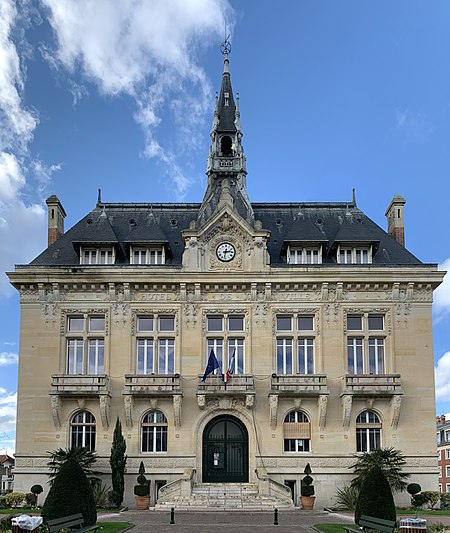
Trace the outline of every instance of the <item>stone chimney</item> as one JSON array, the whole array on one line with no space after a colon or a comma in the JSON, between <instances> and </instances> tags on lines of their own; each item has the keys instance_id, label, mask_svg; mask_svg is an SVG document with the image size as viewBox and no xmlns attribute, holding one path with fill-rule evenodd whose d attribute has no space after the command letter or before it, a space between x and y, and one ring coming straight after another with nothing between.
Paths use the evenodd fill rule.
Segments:
<instances>
[{"instance_id":1,"label":"stone chimney","mask_svg":"<svg viewBox=\"0 0 450 533\"><path fill-rule=\"evenodd\" d=\"M64 220L66 216L66 213L60 201L56 195L51 195L46 201L48 208L48 246L49 246L59 239L64 233Z\"/></svg>"},{"instance_id":2,"label":"stone chimney","mask_svg":"<svg viewBox=\"0 0 450 533\"><path fill-rule=\"evenodd\" d=\"M405 246L404 223L404 206L406 201L403 197L399 195L395 195L391 201L384 215L387 217L388 228L388 232L397 242L403 246Z\"/></svg>"}]
</instances>

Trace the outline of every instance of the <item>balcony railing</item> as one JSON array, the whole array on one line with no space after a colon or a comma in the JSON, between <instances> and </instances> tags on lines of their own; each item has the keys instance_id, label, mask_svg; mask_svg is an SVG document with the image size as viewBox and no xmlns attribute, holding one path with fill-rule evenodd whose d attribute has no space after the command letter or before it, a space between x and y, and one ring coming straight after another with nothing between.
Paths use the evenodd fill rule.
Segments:
<instances>
[{"instance_id":1,"label":"balcony railing","mask_svg":"<svg viewBox=\"0 0 450 533\"><path fill-rule=\"evenodd\" d=\"M222 380L221 375L210 374L204 382L200 381L197 388L197 394L209 396L226 396L247 395L255 393L254 379L253 375L232 375L228 382L226 383ZM199 375L199 379L203 376Z\"/></svg>"},{"instance_id":2,"label":"balcony railing","mask_svg":"<svg viewBox=\"0 0 450 533\"><path fill-rule=\"evenodd\" d=\"M182 394L180 374L162 374L140 375L125 375L125 382L124 395L144 396L170 396Z\"/></svg>"},{"instance_id":3,"label":"balcony railing","mask_svg":"<svg viewBox=\"0 0 450 533\"><path fill-rule=\"evenodd\" d=\"M52 378L50 393L51 395L70 396L97 396L110 393L110 389L109 376L104 374L92 375L80 375L54 374Z\"/></svg>"},{"instance_id":4,"label":"balcony railing","mask_svg":"<svg viewBox=\"0 0 450 533\"><path fill-rule=\"evenodd\" d=\"M312 397L326 394L330 394L327 388L327 379L326 375L320 374L302 374L288 375L272 374L271 383L271 389L270 394L274 394L282 396L297 396Z\"/></svg>"},{"instance_id":5,"label":"balcony railing","mask_svg":"<svg viewBox=\"0 0 450 533\"><path fill-rule=\"evenodd\" d=\"M344 377L344 389L342 392L343 395L366 396L391 396L403 393L401 385L401 374L350 374L345 376Z\"/></svg>"}]
</instances>

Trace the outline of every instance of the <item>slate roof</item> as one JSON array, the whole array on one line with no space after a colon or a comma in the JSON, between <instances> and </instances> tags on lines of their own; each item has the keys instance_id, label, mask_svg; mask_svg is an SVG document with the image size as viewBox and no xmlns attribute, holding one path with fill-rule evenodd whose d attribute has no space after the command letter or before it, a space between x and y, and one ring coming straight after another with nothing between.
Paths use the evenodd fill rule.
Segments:
<instances>
[{"instance_id":1,"label":"slate roof","mask_svg":"<svg viewBox=\"0 0 450 533\"><path fill-rule=\"evenodd\" d=\"M272 266L293 267L286 264L286 251L288 243L320 243L323 247L323 266L336 264L336 248L339 243L366 243L374 245L373 265L382 266L421 265L420 261L397 242L353 204L337 203L252 203L255 219L261 221L263 229L271 231L268 247ZM158 204L114 204L106 203L96 207L29 264L39 266L79 266L78 248L84 243L115 245L116 251L116 265L122 266L129 264L129 246L134 243L160 243L166 247L166 266L181 266L184 246L181 234L197 217L200 203ZM353 265L342 265L345 269ZM153 268L146 265L141 268Z\"/></svg>"}]
</instances>

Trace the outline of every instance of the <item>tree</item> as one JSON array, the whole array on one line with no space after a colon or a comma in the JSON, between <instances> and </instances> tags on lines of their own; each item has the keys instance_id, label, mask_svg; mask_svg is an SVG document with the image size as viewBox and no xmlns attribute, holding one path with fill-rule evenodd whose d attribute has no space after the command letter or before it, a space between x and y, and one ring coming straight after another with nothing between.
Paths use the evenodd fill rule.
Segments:
<instances>
[{"instance_id":1,"label":"tree","mask_svg":"<svg viewBox=\"0 0 450 533\"><path fill-rule=\"evenodd\" d=\"M54 479L64 464L71 458L75 459L82 469L88 478L96 480L96 476L97 472L93 471L93 467L97 459L95 452L86 447L74 447L69 449L64 449L60 448L52 452L48 452L50 456L50 461L47 463L50 468L51 472L49 475L49 484L52 485Z\"/></svg>"},{"instance_id":2,"label":"tree","mask_svg":"<svg viewBox=\"0 0 450 533\"><path fill-rule=\"evenodd\" d=\"M42 516L45 523L49 520L81 513L83 516L85 526L96 524L97 516L94 497L91 485L85 473L75 457L71 456L62 464L59 470L53 478L53 482L42 509Z\"/></svg>"},{"instance_id":3,"label":"tree","mask_svg":"<svg viewBox=\"0 0 450 533\"><path fill-rule=\"evenodd\" d=\"M126 449L126 442L123 436L121 423L118 417L117 418L113 436L113 440L111 448L110 462L111 468L112 485L114 502L117 507L120 507L123 500L124 490L124 476L126 469L127 456L125 455Z\"/></svg>"},{"instance_id":4,"label":"tree","mask_svg":"<svg viewBox=\"0 0 450 533\"><path fill-rule=\"evenodd\" d=\"M378 466L384 474L393 492L394 491L405 491L407 486L406 479L410 478L410 474L403 472L402 469L405 465L406 461L401 451L396 450L392 447L387 448L383 448L367 452L358 458L357 462L350 466L354 471L355 476L350 485L360 489L364 480L368 473L374 466Z\"/></svg>"},{"instance_id":5,"label":"tree","mask_svg":"<svg viewBox=\"0 0 450 533\"><path fill-rule=\"evenodd\" d=\"M387 479L379 465L374 465L367 473L362 483L355 510L355 523L359 525L359 520L362 515L367 515L378 518L387 520L396 521L396 512L395 505L390 485Z\"/></svg>"}]
</instances>

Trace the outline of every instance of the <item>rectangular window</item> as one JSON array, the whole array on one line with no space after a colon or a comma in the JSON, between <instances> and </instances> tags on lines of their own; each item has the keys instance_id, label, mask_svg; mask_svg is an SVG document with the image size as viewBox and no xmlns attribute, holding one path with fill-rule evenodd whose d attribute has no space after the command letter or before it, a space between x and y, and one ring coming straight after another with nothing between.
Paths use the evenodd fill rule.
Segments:
<instances>
[{"instance_id":1,"label":"rectangular window","mask_svg":"<svg viewBox=\"0 0 450 533\"><path fill-rule=\"evenodd\" d=\"M132 247L130 254L130 261L132 264L143 265L158 265L165 264L165 252L163 247Z\"/></svg>"},{"instance_id":2,"label":"rectangular window","mask_svg":"<svg viewBox=\"0 0 450 533\"><path fill-rule=\"evenodd\" d=\"M154 372L154 340L151 338L139 338L137 342L137 374L150 374Z\"/></svg>"},{"instance_id":3,"label":"rectangular window","mask_svg":"<svg viewBox=\"0 0 450 533\"><path fill-rule=\"evenodd\" d=\"M362 329L362 316L356 315L347 315L347 328L348 330L361 331Z\"/></svg>"},{"instance_id":4,"label":"rectangular window","mask_svg":"<svg viewBox=\"0 0 450 533\"><path fill-rule=\"evenodd\" d=\"M159 331L164 332L174 331L175 327L175 317L173 316L167 315L169 316L160 316L159 319Z\"/></svg>"},{"instance_id":5,"label":"rectangular window","mask_svg":"<svg viewBox=\"0 0 450 533\"><path fill-rule=\"evenodd\" d=\"M351 264L352 262L352 249L350 248L340 248L339 255L339 263L342 264Z\"/></svg>"},{"instance_id":6,"label":"rectangular window","mask_svg":"<svg viewBox=\"0 0 450 533\"><path fill-rule=\"evenodd\" d=\"M357 338L349 337L347 345L348 349L348 372L351 374L363 374L364 372L363 342L363 338Z\"/></svg>"},{"instance_id":7,"label":"rectangular window","mask_svg":"<svg viewBox=\"0 0 450 533\"><path fill-rule=\"evenodd\" d=\"M369 338L369 374L382 374L384 371L384 338Z\"/></svg>"},{"instance_id":8,"label":"rectangular window","mask_svg":"<svg viewBox=\"0 0 450 533\"><path fill-rule=\"evenodd\" d=\"M288 254L287 259L290 264L320 264L320 248L314 247L315 248L295 247L290 246L288 250Z\"/></svg>"},{"instance_id":9,"label":"rectangular window","mask_svg":"<svg viewBox=\"0 0 450 533\"><path fill-rule=\"evenodd\" d=\"M99 264L104 265L114 264L114 256L112 248L108 249L100 249L93 248L82 250L80 254L80 261L82 264L93 265Z\"/></svg>"},{"instance_id":10,"label":"rectangular window","mask_svg":"<svg viewBox=\"0 0 450 533\"><path fill-rule=\"evenodd\" d=\"M368 315L368 329L370 330L374 330L379 331L384 330L384 316L382 315Z\"/></svg>"},{"instance_id":11,"label":"rectangular window","mask_svg":"<svg viewBox=\"0 0 450 533\"><path fill-rule=\"evenodd\" d=\"M162 452L167 451L167 426L158 426L144 426L142 429L142 452Z\"/></svg>"},{"instance_id":12,"label":"rectangular window","mask_svg":"<svg viewBox=\"0 0 450 533\"><path fill-rule=\"evenodd\" d=\"M297 370L299 374L314 374L314 340L311 338L299 338L297 342L298 342L298 365Z\"/></svg>"},{"instance_id":13,"label":"rectangular window","mask_svg":"<svg viewBox=\"0 0 450 533\"><path fill-rule=\"evenodd\" d=\"M146 252L145 248L140 250L134 250L133 255L133 264L139 264L137 265L145 264L147 263L146 256Z\"/></svg>"},{"instance_id":14,"label":"rectangular window","mask_svg":"<svg viewBox=\"0 0 450 533\"><path fill-rule=\"evenodd\" d=\"M446 492L449 493L450 491L450 485L448 482L446 485ZM440 485L440 490L442 493L442 485Z\"/></svg>"},{"instance_id":15,"label":"rectangular window","mask_svg":"<svg viewBox=\"0 0 450 533\"><path fill-rule=\"evenodd\" d=\"M291 331L292 329L292 316L286 315L288 316L278 315L276 318L277 330L280 331Z\"/></svg>"},{"instance_id":16,"label":"rectangular window","mask_svg":"<svg viewBox=\"0 0 450 533\"><path fill-rule=\"evenodd\" d=\"M356 428L356 438L357 452L367 452L381 448L381 430L378 428Z\"/></svg>"},{"instance_id":17,"label":"rectangular window","mask_svg":"<svg viewBox=\"0 0 450 533\"><path fill-rule=\"evenodd\" d=\"M89 317L89 331L92 332L101 332L105 330L105 320L104 316L92 316L94 317Z\"/></svg>"},{"instance_id":18,"label":"rectangular window","mask_svg":"<svg viewBox=\"0 0 450 533\"><path fill-rule=\"evenodd\" d=\"M228 330L231 331L244 331L244 317L239 315L235 315L237 316L229 316L228 319Z\"/></svg>"},{"instance_id":19,"label":"rectangular window","mask_svg":"<svg viewBox=\"0 0 450 533\"><path fill-rule=\"evenodd\" d=\"M240 339L230 338L228 341L228 357L227 368L223 370L231 369L233 374L244 374L244 339ZM234 368L231 368L231 366L233 356L234 354Z\"/></svg>"},{"instance_id":20,"label":"rectangular window","mask_svg":"<svg viewBox=\"0 0 450 533\"><path fill-rule=\"evenodd\" d=\"M91 374L104 374L104 339L89 339L88 344L89 348L88 373Z\"/></svg>"},{"instance_id":21,"label":"rectangular window","mask_svg":"<svg viewBox=\"0 0 450 533\"><path fill-rule=\"evenodd\" d=\"M151 315L144 315L142 316L138 316L137 321L137 331L140 332L144 332L153 331L153 316Z\"/></svg>"},{"instance_id":22,"label":"rectangular window","mask_svg":"<svg viewBox=\"0 0 450 533\"><path fill-rule=\"evenodd\" d=\"M303 331L312 331L314 328L314 317L312 316L299 316L298 319L298 330Z\"/></svg>"},{"instance_id":23,"label":"rectangular window","mask_svg":"<svg viewBox=\"0 0 450 533\"><path fill-rule=\"evenodd\" d=\"M212 350L213 350L216 358L220 366L220 368L214 370L214 374L218 374L222 373L223 363L223 346L224 340L221 338L208 338L207 343L207 361Z\"/></svg>"},{"instance_id":24,"label":"rectangular window","mask_svg":"<svg viewBox=\"0 0 450 533\"><path fill-rule=\"evenodd\" d=\"M84 317L82 316L74 316L68 318L68 331L71 332L82 332L84 329Z\"/></svg>"},{"instance_id":25,"label":"rectangular window","mask_svg":"<svg viewBox=\"0 0 450 533\"><path fill-rule=\"evenodd\" d=\"M355 263L358 264L368 264L369 262L369 256L368 249L357 249L359 248L355 249Z\"/></svg>"},{"instance_id":26,"label":"rectangular window","mask_svg":"<svg viewBox=\"0 0 450 533\"><path fill-rule=\"evenodd\" d=\"M158 374L174 374L174 339L158 339Z\"/></svg>"},{"instance_id":27,"label":"rectangular window","mask_svg":"<svg viewBox=\"0 0 450 533\"><path fill-rule=\"evenodd\" d=\"M450 449L446 449L445 451L446 455L446 459L450 459Z\"/></svg>"},{"instance_id":28,"label":"rectangular window","mask_svg":"<svg viewBox=\"0 0 450 533\"><path fill-rule=\"evenodd\" d=\"M284 452L310 452L310 439L284 439Z\"/></svg>"},{"instance_id":29,"label":"rectangular window","mask_svg":"<svg viewBox=\"0 0 450 533\"><path fill-rule=\"evenodd\" d=\"M67 373L76 375L77 374L84 374L84 343L83 339L69 339L67 343Z\"/></svg>"},{"instance_id":30,"label":"rectangular window","mask_svg":"<svg viewBox=\"0 0 450 533\"><path fill-rule=\"evenodd\" d=\"M292 366L293 366L292 356L293 354L293 343L292 339L283 338L279 338L277 341L277 374L292 374L293 370Z\"/></svg>"},{"instance_id":31,"label":"rectangular window","mask_svg":"<svg viewBox=\"0 0 450 533\"><path fill-rule=\"evenodd\" d=\"M449 478L450 478L450 467L448 464L446 467L446 477Z\"/></svg>"},{"instance_id":32,"label":"rectangular window","mask_svg":"<svg viewBox=\"0 0 450 533\"><path fill-rule=\"evenodd\" d=\"M216 316L212 315L207 317L207 327L208 331L213 332L222 332L223 330L223 316L220 315Z\"/></svg>"}]
</instances>

